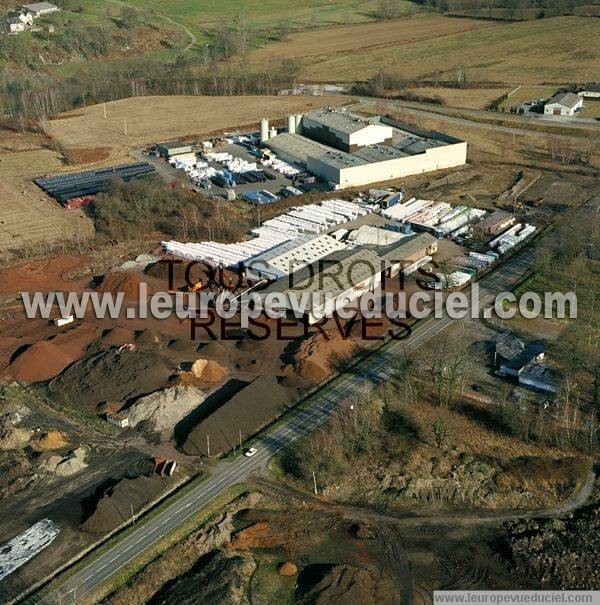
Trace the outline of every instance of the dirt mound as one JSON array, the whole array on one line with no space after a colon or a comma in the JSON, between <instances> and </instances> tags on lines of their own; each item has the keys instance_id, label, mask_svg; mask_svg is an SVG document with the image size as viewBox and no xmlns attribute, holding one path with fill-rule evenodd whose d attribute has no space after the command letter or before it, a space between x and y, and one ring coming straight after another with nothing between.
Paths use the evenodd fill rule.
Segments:
<instances>
[{"instance_id":1,"label":"dirt mound","mask_svg":"<svg viewBox=\"0 0 600 605\"><path fill-rule=\"evenodd\" d=\"M565 519L525 520L506 524L507 533L492 546L517 573L526 576L535 576L544 589L551 588L557 590L600 590L600 568L597 563L600 550L600 505L596 503L577 511Z\"/></svg>"},{"instance_id":2,"label":"dirt mound","mask_svg":"<svg viewBox=\"0 0 600 605\"><path fill-rule=\"evenodd\" d=\"M134 332L125 328L117 327L105 331L100 340L100 345L105 348L113 346L120 346L127 343L133 342L134 338Z\"/></svg>"},{"instance_id":3,"label":"dirt mound","mask_svg":"<svg viewBox=\"0 0 600 605\"><path fill-rule=\"evenodd\" d=\"M370 571L350 565L311 564L304 568L298 578L298 602L302 604L321 605L332 603L359 603L363 605L377 604L377 584L373 575Z\"/></svg>"},{"instance_id":4,"label":"dirt mound","mask_svg":"<svg viewBox=\"0 0 600 605\"><path fill-rule=\"evenodd\" d=\"M94 495L82 503L84 511L83 516L84 520L81 526L82 530L91 533L108 533L120 525L126 520L131 518L132 512L136 513L156 498L159 493L165 488L166 480L140 476L133 479L125 478L115 481L110 481L99 488Z\"/></svg>"},{"instance_id":5,"label":"dirt mound","mask_svg":"<svg viewBox=\"0 0 600 605\"><path fill-rule=\"evenodd\" d=\"M227 358L227 351L224 345L216 341L212 341L207 344L203 345L197 349L202 355L203 357L218 360L223 360Z\"/></svg>"},{"instance_id":6,"label":"dirt mound","mask_svg":"<svg viewBox=\"0 0 600 605\"><path fill-rule=\"evenodd\" d=\"M12 426L8 426L0 429L0 450L4 451L21 449L30 439L30 432L27 430Z\"/></svg>"},{"instance_id":7,"label":"dirt mound","mask_svg":"<svg viewBox=\"0 0 600 605\"><path fill-rule=\"evenodd\" d=\"M188 287L185 277L185 273L188 266L190 267L188 276L190 284L195 284L201 281L205 284L208 279L208 267L200 263L194 264L184 262L180 264L172 264L173 283L174 289L180 289ZM166 291L169 284L169 263L159 261L149 266L146 270L146 274L159 280Z\"/></svg>"},{"instance_id":8,"label":"dirt mound","mask_svg":"<svg viewBox=\"0 0 600 605\"><path fill-rule=\"evenodd\" d=\"M57 450L69 446L69 441L66 435L61 430L53 429L55 430L50 430L39 433L31 440L31 447L35 450L40 451Z\"/></svg>"},{"instance_id":9,"label":"dirt mound","mask_svg":"<svg viewBox=\"0 0 600 605\"><path fill-rule=\"evenodd\" d=\"M190 572L165 585L152 599L153 605L196 605L200 603L207 605L237 605L245 601L245 597L250 579L256 568L256 564L253 558L247 554L235 553L227 553L218 549L201 558Z\"/></svg>"},{"instance_id":10,"label":"dirt mound","mask_svg":"<svg viewBox=\"0 0 600 605\"><path fill-rule=\"evenodd\" d=\"M42 382L53 378L62 372L68 366L73 363L74 359L63 351L60 346L47 341L43 341L34 344L29 347L15 359L9 368L10 375L16 380L22 382Z\"/></svg>"},{"instance_id":11,"label":"dirt mound","mask_svg":"<svg viewBox=\"0 0 600 605\"><path fill-rule=\"evenodd\" d=\"M123 401L155 391L166 384L170 374L162 358L153 352L106 350L76 362L58 377L51 381L49 385L50 394L58 395L75 407L88 410L93 409L101 402L110 401Z\"/></svg>"},{"instance_id":12,"label":"dirt mound","mask_svg":"<svg viewBox=\"0 0 600 605\"><path fill-rule=\"evenodd\" d=\"M148 294L152 294L152 290L145 281L140 276L133 273L118 271L114 271L104 275L102 281L96 289L100 292L108 292L116 295L122 292L126 300L139 300L140 292L140 284L145 282Z\"/></svg>"},{"instance_id":13,"label":"dirt mound","mask_svg":"<svg viewBox=\"0 0 600 605\"><path fill-rule=\"evenodd\" d=\"M169 437L175 425L183 418L203 403L206 397L205 392L193 387L175 386L161 390L139 399L125 411L129 422L130 426L157 433L169 432Z\"/></svg>"},{"instance_id":14,"label":"dirt mound","mask_svg":"<svg viewBox=\"0 0 600 605\"><path fill-rule=\"evenodd\" d=\"M211 383L215 383L223 381L227 377L229 373L226 367L216 361L202 358L196 360L192 366L190 371L194 376L204 382Z\"/></svg>"},{"instance_id":15,"label":"dirt mound","mask_svg":"<svg viewBox=\"0 0 600 605\"><path fill-rule=\"evenodd\" d=\"M207 434L210 440L210 454L214 456L228 452L239 442L240 434L244 441L286 411L298 398L297 392L280 385L274 376L261 376L242 389L203 420L191 431L183 446L184 453L191 455L207 455Z\"/></svg>"},{"instance_id":16,"label":"dirt mound","mask_svg":"<svg viewBox=\"0 0 600 605\"><path fill-rule=\"evenodd\" d=\"M434 179L427 184L426 190L430 190L439 187L449 185L454 185L463 184L470 180L474 177L474 174L470 174L465 171L456 171L444 176Z\"/></svg>"},{"instance_id":17,"label":"dirt mound","mask_svg":"<svg viewBox=\"0 0 600 605\"><path fill-rule=\"evenodd\" d=\"M187 336L184 336L170 341L168 347L172 351L181 353L186 354L194 354L196 351L197 344Z\"/></svg>"},{"instance_id":18,"label":"dirt mound","mask_svg":"<svg viewBox=\"0 0 600 605\"><path fill-rule=\"evenodd\" d=\"M64 457L53 455L45 459L40 466L40 470L48 473L52 473L62 477L70 476L84 469L88 466L86 460L88 451L84 448L77 448Z\"/></svg>"},{"instance_id":19,"label":"dirt mound","mask_svg":"<svg viewBox=\"0 0 600 605\"><path fill-rule=\"evenodd\" d=\"M278 573L283 576L293 576L297 574L298 570L297 566L293 563L287 561L280 564L278 568Z\"/></svg>"},{"instance_id":20,"label":"dirt mound","mask_svg":"<svg viewBox=\"0 0 600 605\"><path fill-rule=\"evenodd\" d=\"M99 337L99 329L96 325L87 322L83 322L79 324L69 328L48 339L49 342L60 347L63 352L74 359L80 358L84 353L90 344L94 342Z\"/></svg>"},{"instance_id":21,"label":"dirt mound","mask_svg":"<svg viewBox=\"0 0 600 605\"><path fill-rule=\"evenodd\" d=\"M135 337L135 344L142 346L150 346L155 345L161 343L161 337L159 333L153 330L149 329L145 329L136 332Z\"/></svg>"},{"instance_id":22,"label":"dirt mound","mask_svg":"<svg viewBox=\"0 0 600 605\"><path fill-rule=\"evenodd\" d=\"M318 383L329 378L337 365L342 363L356 352L356 344L350 340L343 338L338 332L326 336L320 332L318 332L301 341L293 357L293 362L296 373L302 378L314 383Z\"/></svg>"}]
</instances>

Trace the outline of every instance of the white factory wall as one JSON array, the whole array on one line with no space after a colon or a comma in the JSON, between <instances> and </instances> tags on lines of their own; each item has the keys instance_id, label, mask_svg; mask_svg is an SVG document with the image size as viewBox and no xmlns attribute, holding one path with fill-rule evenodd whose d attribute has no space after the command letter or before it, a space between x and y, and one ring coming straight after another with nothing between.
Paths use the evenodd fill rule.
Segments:
<instances>
[{"instance_id":1,"label":"white factory wall","mask_svg":"<svg viewBox=\"0 0 600 605\"><path fill-rule=\"evenodd\" d=\"M349 144L352 146L356 145L362 147L369 145L381 143L392 139L393 134L393 130L391 126L380 125L376 124L365 125L366 127L356 132L351 133L349 137Z\"/></svg>"},{"instance_id":2,"label":"white factory wall","mask_svg":"<svg viewBox=\"0 0 600 605\"><path fill-rule=\"evenodd\" d=\"M463 142L430 149L422 154L357 166L353 166L340 169L316 158L309 157L307 165L309 170L322 179L338 184L343 188L359 186L401 178L407 176L463 165L467 162L467 142Z\"/></svg>"},{"instance_id":3,"label":"white factory wall","mask_svg":"<svg viewBox=\"0 0 600 605\"><path fill-rule=\"evenodd\" d=\"M581 98L579 103L573 108L567 107L559 103L549 103L544 106L544 115L554 115L573 116L577 109L581 108L583 104L583 99ZM561 112L558 114L554 114L555 110L559 110Z\"/></svg>"}]
</instances>

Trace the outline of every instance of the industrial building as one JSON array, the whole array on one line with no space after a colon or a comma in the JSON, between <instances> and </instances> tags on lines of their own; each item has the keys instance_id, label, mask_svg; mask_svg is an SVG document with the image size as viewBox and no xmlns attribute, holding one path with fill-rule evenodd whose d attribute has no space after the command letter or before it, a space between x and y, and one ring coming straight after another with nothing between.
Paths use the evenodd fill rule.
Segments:
<instances>
[{"instance_id":1,"label":"industrial building","mask_svg":"<svg viewBox=\"0 0 600 605\"><path fill-rule=\"evenodd\" d=\"M297 271L334 252L343 250L348 246L329 235L323 234L315 237L309 235L301 236L297 239L284 242L251 259L246 266L246 278L259 280L264 279L276 280Z\"/></svg>"},{"instance_id":2,"label":"industrial building","mask_svg":"<svg viewBox=\"0 0 600 605\"><path fill-rule=\"evenodd\" d=\"M268 294L279 293L284 295L288 312L297 312L296 305L292 303L292 297L299 305L308 324L315 324L323 318L351 304L365 294L381 285L383 273L392 276L398 273L402 267L437 252L437 239L426 233L409 237L387 246L362 247L337 251L330 254L294 273L287 279L275 282L259 292L264 302L268 305ZM306 292L311 296L302 298Z\"/></svg>"},{"instance_id":3,"label":"industrial building","mask_svg":"<svg viewBox=\"0 0 600 605\"><path fill-rule=\"evenodd\" d=\"M177 140L173 140L160 143L157 143L155 148L158 153L163 157L168 159L173 156L192 152L192 146L181 141Z\"/></svg>"},{"instance_id":4,"label":"industrial building","mask_svg":"<svg viewBox=\"0 0 600 605\"><path fill-rule=\"evenodd\" d=\"M484 234L495 235L503 231L516 222L516 217L502 210L498 210L493 212L490 216L482 220L481 224L481 228Z\"/></svg>"},{"instance_id":5,"label":"industrial building","mask_svg":"<svg viewBox=\"0 0 600 605\"><path fill-rule=\"evenodd\" d=\"M567 116L572 116L583 107L583 98L575 93L567 92L558 93L548 100L544 107L544 115Z\"/></svg>"},{"instance_id":6,"label":"industrial building","mask_svg":"<svg viewBox=\"0 0 600 605\"><path fill-rule=\"evenodd\" d=\"M387 125L373 123L365 119L354 116L342 109L319 109L303 115L301 122L301 132L305 137L345 152L353 152L363 147L379 143L392 144L393 128Z\"/></svg>"},{"instance_id":7,"label":"industrial building","mask_svg":"<svg viewBox=\"0 0 600 605\"><path fill-rule=\"evenodd\" d=\"M386 117L360 118L341 110L323 109L300 116L289 116L287 132L275 135L264 118L261 122L261 142L268 150L287 162L297 164L338 189L359 186L396 179L411 175L464 165L467 159L467 143L435 131L425 132Z\"/></svg>"}]
</instances>

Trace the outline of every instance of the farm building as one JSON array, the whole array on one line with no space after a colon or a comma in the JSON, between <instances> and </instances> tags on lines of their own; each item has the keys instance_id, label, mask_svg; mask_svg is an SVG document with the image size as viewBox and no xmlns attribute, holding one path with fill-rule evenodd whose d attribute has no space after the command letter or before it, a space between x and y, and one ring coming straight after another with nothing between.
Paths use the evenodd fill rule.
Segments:
<instances>
[{"instance_id":1,"label":"farm building","mask_svg":"<svg viewBox=\"0 0 600 605\"><path fill-rule=\"evenodd\" d=\"M17 33L25 31L26 27L25 23L17 17L7 17L5 20L5 28L8 33Z\"/></svg>"},{"instance_id":2,"label":"farm building","mask_svg":"<svg viewBox=\"0 0 600 605\"><path fill-rule=\"evenodd\" d=\"M563 93L558 93L548 100L544 107L544 115L567 116L572 116L583 107L583 98L575 93L567 92L561 92Z\"/></svg>"},{"instance_id":3,"label":"farm building","mask_svg":"<svg viewBox=\"0 0 600 605\"><path fill-rule=\"evenodd\" d=\"M249 279L270 279L275 280L290 274L332 253L346 248L345 244L328 235L324 234L316 236L302 236L296 239L285 242L255 257L249 261L246 270L246 274Z\"/></svg>"},{"instance_id":4,"label":"farm building","mask_svg":"<svg viewBox=\"0 0 600 605\"><path fill-rule=\"evenodd\" d=\"M51 3L47 2L38 2L27 4L22 6L22 9L24 9L32 14L34 18L36 18L59 11L59 7Z\"/></svg>"},{"instance_id":5,"label":"farm building","mask_svg":"<svg viewBox=\"0 0 600 605\"><path fill-rule=\"evenodd\" d=\"M156 150L161 156L165 158L169 158L176 155L188 153L192 153L192 146L181 141L177 140L173 140L156 144Z\"/></svg>"},{"instance_id":6,"label":"farm building","mask_svg":"<svg viewBox=\"0 0 600 605\"><path fill-rule=\"evenodd\" d=\"M530 344L526 345L522 340L510 333L506 333L499 337L495 346L495 359L500 373L506 375L518 377L526 366L528 364L533 361L541 361L544 356L544 351L543 347L536 344Z\"/></svg>"},{"instance_id":7,"label":"farm building","mask_svg":"<svg viewBox=\"0 0 600 605\"><path fill-rule=\"evenodd\" d=\"M303 135L313 140L345 152L352 152L366 146L381 143L391 143L393 132L392 127L382 124L376 124L364 119L353 116L343 109L330 109L326 108L313 111L302 116L301 127Z\"/></svg>"},{"instance_id":8,"label":"farm building","mask_svg":"<svg viewBox=\"0 0 600 605\"><path fill-rule=\"evenodd\" d=\"M582 97L593 98L600 98L600 82L587 82L585 86L577 94Z\"/></svg>"},{"instance_id":9,"label":"farm building","mask_svg":"<svg viewBox=\"0 0 600 605\"><path fill-rule=\"evenodd\" d=\"M263 139L264 146L286 161L297 164L307 169L320 179L328 182L339 189L396 179L415 174L453 167L465 164L467 155L467 143L437 132L424 132L407 125L385 117L369 119L355 118L346 112L327 110L321 110L301 116L301 122L295 121L293 130L301 129L302 135L292 131L288 126L288 132Z\"/></svg>"},{"instance_id":10,"label":"farm building","mask_svg":"<svg viewBox=\"0 0 600 605\"><path fill-rule=\"evenodd\" d=\"M372 291L381 285L384 272L390 275L397 274L401 267L409 264L423 257L437 252L437 240L429 234L419 234L402 240L387 246L364 247L337 251L292 274L289 280L281 280L260 291L261 296L265 302L268 295L274 293L283 293L287 310L294 313L300 307L308 324L317 323L320 319L348 306L368 292ZM309 296L303 297L306 292Z\"/></svg>"}]
</instances>

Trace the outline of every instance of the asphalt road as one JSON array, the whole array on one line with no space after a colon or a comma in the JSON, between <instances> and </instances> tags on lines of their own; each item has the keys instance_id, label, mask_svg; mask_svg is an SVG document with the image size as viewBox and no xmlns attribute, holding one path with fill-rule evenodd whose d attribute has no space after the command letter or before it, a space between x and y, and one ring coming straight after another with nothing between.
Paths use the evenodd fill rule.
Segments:
<instances>
[{"instance_id":1,"label":"asphalt road","mask_svg":"<svg viewBox=\"0 0 600 605\"><path fill-rule=\"evenodd\" d=\"M259 453L250 458L242 456L224 464L209 478L192 491L145 523L141 523L127 537L66 580L62 585L44 598L41 602L51 604L77 603L155 543L175 529L225 490L244 481L255 471L264 466L269 458L298 439L310 433L326 421L330 414L357 390L375 386L388 377L389 357L400 351L412 352L417 349L456 320L445 317L441 319L424 320L409 339L390 343L354 367L354 372L340 379L328 388L325 395L318 392L312 396L310 405L290 417L255 443ZM527 275L532 263L531 252L524 249L497 270L480 281L480 299L488 303L501 291L509 290Z\"/></svg>"}]
</instances>

